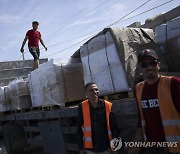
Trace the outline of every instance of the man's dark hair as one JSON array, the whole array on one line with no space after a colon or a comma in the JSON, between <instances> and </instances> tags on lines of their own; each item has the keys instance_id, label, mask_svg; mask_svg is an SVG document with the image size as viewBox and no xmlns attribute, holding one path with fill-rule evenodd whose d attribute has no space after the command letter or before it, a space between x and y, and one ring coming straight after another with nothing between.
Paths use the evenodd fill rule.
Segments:
<instances>
[{"instance_id":1,"label":"man's dark hair","mask_svg":"<svg viewBox=\"0 0 180 154\"><path fill-rule=\"evenodd\" d=\"M37 21L33 21L32 24L34 24L39 25L39 22Z\"/></svg>"},{"instance_id":2,"label":"man's dark hair","mask_svg":"<svg viewBox=\"0 0 180 154\"><path fill-rule=\"evenodd\" d=\"M90 85L97 84L93 82L90 82L88 83L84 86L85 91L86 89L87 91L87 89Z\"/></svg>"}]
</instances>

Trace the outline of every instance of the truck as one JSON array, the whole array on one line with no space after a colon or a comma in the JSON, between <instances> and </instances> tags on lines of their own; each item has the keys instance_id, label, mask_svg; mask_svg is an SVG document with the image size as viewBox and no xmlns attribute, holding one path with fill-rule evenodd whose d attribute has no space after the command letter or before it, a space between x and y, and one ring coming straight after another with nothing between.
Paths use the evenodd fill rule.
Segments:
<instances>
[{"instance_id":1,"label":"truck","mask_svg":"<svg viewBox=\"0 0 180 154\"><path fill-rule=\"evenodd\" d=\"M64 154L69 153L78 153L79 150L76 141L76 131L78 108L78 104L82 102L83 100L70 101L65 103L65 106L61 106L56 104L45 105L41 106L29 107L25 106L30 99L24 99L29 97L25 94L27 90L22 90L22 86L18 92L18 96L20 99L15 99L18 103L13 104L24 105L22 106L17 106L20 108L12 108L13 105L11 105L11 110L1 112L1 121L3 129L2 134L3 132L4 142L8 154L16 154L25 153L32 147L39 147L42 153L46 153L53 154L60 153ZM120 110L113 110L116 112L119 119L123 118L125 120L118 123L120 128L125 127L125 124L130 131L134 130L128 126L134 125L137 118L136 104L129 92L122 92L117 94L111 95L102 95L99 97L107 99L113 102L117 106L113 109L121 108L121 116L119 113ZM24 79L16 79L8 84L9 89L12 89L13 82L18 83L17 81L24 83ZM126 111L119 106L131 106L127 114ZM6 110L9 105L10 104L6 102L5 106ZM34 72L37 78L37 70ZM42 65L47 65L48 61ZM12 91L14 95L17 91ZM71 94L70 99L74 98ZM21 97L25 102L21 101ZM36 99L34 99L34 100L37 105ZM0 106L1 110L4 107ZM33 76L31 74L31 79ZM11 92L8 94L11 95ZM14 102L12 99L11 102ZM68 101L70 100L68 97ZM66 101L65 99L62 101ZM68 87L65 88L68 89ZM49 101L46 102L49 103Z\"/></svg>"},{"instance_id":2,"label":"truck","mask_svg":"<svg viewBox=\"0 0 180 154\"><path fill-rule=\"evenodd\" d=\"M175 74L179 76L179 70L172 70L175 72L169 72L169 62L166 58L168 53L167 51L162 51L161 44L156 44L153 30L141 28L106 28L85 43L72 55L72 59L82 64L83 73L82 76L81 83L85 84L92 81L96 83L100 90L100 97L108 100L113 103L113 109L112 109L116 116L116 120L119 130L121 130L119 134L123 140L128 141L132 140L136 131L137 113L137 109L136 102L133 96L133 88L140 78L136 63L138 51L148 47L154 49L159 55L162 66L161 68L162 74L167 74L171 75ZM78 153L79 151L76 141L76 130L78 111L78 104L81 103L84 98L80 99L69 99L67 95L66 93L67 99L63 97L62 102L65 102L63 106L55 104L49 104L20 109L1 112L1 121L3 128L4 141L8 154L18 154L23 153L23 149L33 145L42 145L44 153L53 154L58 154L60 153L65 154ZM66 83L70 80L63 80L65 89L67 90ZM29 93L33 93L31 88ZM31 100L35 98L31 96ZM124 153L128 152L124 149ZM180 38L176 36L175 39ZM175 67L179 69L180 67Z\"/></svg>"}]
</instances>

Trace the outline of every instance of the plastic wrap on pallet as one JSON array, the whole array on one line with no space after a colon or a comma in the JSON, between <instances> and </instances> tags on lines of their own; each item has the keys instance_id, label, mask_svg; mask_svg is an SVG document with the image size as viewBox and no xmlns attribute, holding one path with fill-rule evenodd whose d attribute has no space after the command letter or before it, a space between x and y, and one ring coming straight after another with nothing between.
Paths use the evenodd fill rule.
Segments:
<instances>
[{"instance_id":1,"label":"plastic wrap on pallet","mask_svg":"<svg viewBox=\"0 0 180 154\"><path fill-rule=\"evenodd\" d=\"M56 105L64 106L66 102L79 100L84 98L83 82L82 78L82 66L78 64L75 63L71 64L62 64L57 60L51 60L41 65L40 66L39 68L32 72L31 73L29 77L30 85L31 96L32 102L32 106L35 107L41 106Z\"/></svg>"},{"instance_id":2,"label":"plastic wrap on pallet","mask_svg":"<svg viewBox=\"0 0 180 154\"><path fill-rule=\"evenodd\" d=\"M30 85L30 92L32 104L32 107L37 106L39 105L37 104L36 105L36 101L38 103L40 102L41 103L43 98L38 96L44 95L42 94L42 90L40 90L39 74L39 73L38 69L37 69L33 71L33 73L32 71L28 77Z\"/></svg>"},{"instance_id":3,"label":"plastic wrap on pallet","mask_svg":"<svg viewBox=\"0 0 180 154\"><path fill-rule=\"evenodd\" d=\"M4 91L4 87L0 87L0 103L3 104L5 103L5 96Z\"/></svg>"},{"instance_id":4,"label":"plastic wrap on pallet","mask_svg":"<svg viewBox=\"0 0 180 154\"><path fill-rule=\"evenodd\" d=\"M33 107L36 107L45 105L49 105L53 104L55 105L59 105L61 101L61 99L59 91L59 84L62 84L59 82L58 84L57 79L55 73L55 68L53 64L53 61L49 61L44 64L40 65L40 67L32 72L31 72L29 76L30 88L32 104Z\"/></svg>"},{"instance_id":5,"label":"plastic wrap on pallet","mask_svg":"<svg viewBox=\"0 0 180 154\"><path fill-rule=\"evenodd\" d=\"M167 38L167 25L165 24L163 24L155 28L155 41L158 45L159 43L159 46L162 52L165 56L166 60L168 64L168 68L169 68L173 67L171 65L171 57L169 55L169 49L167 41L168 41Z\"/></svg>"},{"instance_id":6,"label":"plastic wrap on pallet","mask_svg":"<svg viewBox=\"0 0 180 154\"><path fill-rule=\"evenodd\" d=\"M175 71L179 72L180 70L180 51L179 53L180 49L180 17L177 18L167 23L167 34L169 50L169 55L168 55L170 58L169 64L170 63L172 64L171 71Z\"/></svg>"},{"instance_id":7,"label":"plastic wrap on pallet","mask_svg":"<svg viewBox=\"0 0 180 154\"><path fill-rule=\"evenodd\" d=\"M126 91L129 89L125 75L124 71L121 64L120 60L118 57L117 51L115 45L109 32L105 34L107 35L101 35L93 39L87 44L80 48L81 57L83 65L84 79L85 84L92 81L96 83L98 86L100 95L112 93L119 91Z\"/></svg>"},{"instance_id":8,"label":"plastic wrap on pallet","mask_svg":"<svg viewBox=\"0 0 180 154\"><path fill-rule=\"evenodd\" d=\"M99 86L100 94L105 95L125 91L129 91L130 87L132 90L134 87L134 81L138 74L137 63L137 54L144 49L149 48L154 49L157 53L159 55L162 66L161 69L167 70L167 65L163 55L157 44L155 44L154 39L154 33L152 29L127 28L107 28L88 41L82 46L80 48L80 54L83 66L84 80L85 84L91 81L95 82Z\"/></svg>"},{"instance_id":9,"label":"plastic wrap on pallet","mask_svg":"<svg viewBox=\"0 0 180 154\"><path fill-rule=\"evenodd\" d=\"M11 103L12 109L13 110L17 110L30 108L32 106L29 92L28 87L27 81L22 78L18 78L20 79L16 79L10 82L8 86L8 91Z\"/></svg>"},{"instance_id":10,"label":"plastic wrap on pallet","mask_svg":"<svg viewBox=\"0 0 180 154\"><path fill-rule=\"evenodd\" d=\"M161 44L166 43L167 39L167 25L165 24L163 24L155 28L155 42L159 44Z\"/></svg>"},{"instance_id":11,"label":"plastic wrap on pallet","mask_svg":"<svg viewBox=\"0 0 180 154\"><path fill-rule=\"evenodd\" d=\"M179 17L177 18L176 18L172 20L167 23L167 39L170 39L175 37L180 36L180 17Z\"/></svg>"},{"instance_id":12,"label":"plastic wrap on pallet","mask_svg":"<svg viewBox=\"0 0 180 154\"><path fill-rule=\"evenodd\" d=\"M166 24L161 25L156 28L155 31L155 42L159 44L160 48L164 54L165 55L169 70L170 71L180 71L180 60L179 62L180 56L180 51L179 53L180 47L180 17L179 17L170 21Z\"/></svg>"},{"instance_id":13,"label":"plastic wrap on pallet","mask_svg":"<svg viewBox=\"0 0 180 154\"><path fill-rule=\"evenodd\" d=\"M6 85L5 87L0 87L0 112L10 111L11 109L11 105L8 93L8 89Z\"/></svg>"}]
</instances>

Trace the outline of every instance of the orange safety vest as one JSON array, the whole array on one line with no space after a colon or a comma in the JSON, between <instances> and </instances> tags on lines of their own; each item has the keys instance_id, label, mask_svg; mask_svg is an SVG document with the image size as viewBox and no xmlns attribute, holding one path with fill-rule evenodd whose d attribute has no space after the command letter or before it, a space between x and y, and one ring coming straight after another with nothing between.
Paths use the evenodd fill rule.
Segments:
<instances>
[{"instance_id":1,"label":"orange safety vest","mask_svg":"<svg viewBox=\"0 0 180 154\"><path fill-rule=\"evenodd\" d=\"M160 113L165 134L165 138L167 142L178 142L177 145L177 147L169 147L169 151L172 152L180 152L180 115L178 111L176 109L173 103L170 87L171 79L173 77L161 76L158 85L158 101ZM141 100L142 92L144 85L145 82L144 81L137 84L135 89L136 91L136 95L138 103L141 119L143 134L144 134L144 138L145 142L147 140L146 135L145 122L142 107Z\"/></svg>"},{"instance_id":2,"label":"orange safety vest","mask_svg":"<svg viewBox=\"0 0 180 154\"><path fill-rule=\"evenodd\" d=\"M90 101L86 100L82 102L82 107L83 115L84 123L82 127L84 140L84 147L87 148L93 148L92 139L91 123L90 110L89 102ZM109 141L113 140L112 139L112 134L110 128L109 119L109 115L111 111L112 105L111 103L105 100L104 99L105 104L106 116L106 120L108 133Z\"/></svg>"}]
</instances>

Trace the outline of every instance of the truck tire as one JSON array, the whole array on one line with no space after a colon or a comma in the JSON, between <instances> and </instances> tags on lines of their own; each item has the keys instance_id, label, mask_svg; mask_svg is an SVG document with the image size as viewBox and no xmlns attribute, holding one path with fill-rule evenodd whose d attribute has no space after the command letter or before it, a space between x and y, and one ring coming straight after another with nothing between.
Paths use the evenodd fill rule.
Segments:
<instances>
[{"instance_id":1,"label":"truck tire","mask_svg":"<svg viewBox=\"0 0 180 154\"><path fill-rule=\"evenodd\" d=\"M8 123L6 123L3 127L3 131L4 143L6 147L7 153L10 154L19 154L23 153L23 146L24 148L26 144L25 143L25 142L18 144L15 143L22 142L22 137L23 135L23 139L25 134L24 134L19 136L19 140L15 140L17 139L17 134L20 135L16 132L24 130L22 128L22 126L14 124ZM16 134L16 138L15 139L14 134Z\"/></svg>"},{"instance_id":2,"label":"truck tire","mask_svg":"<svg viewBox=\"0 0 180 154\"><path fill-rule=\"evenodd\" d=\"M23 149L19 150L16 150L16 151L12 149L12 146L10 141L8 137L5 137L4 139L4 143L6 147L6 150L8 154L23 154Z\"/></svg>"}]
</instances>

